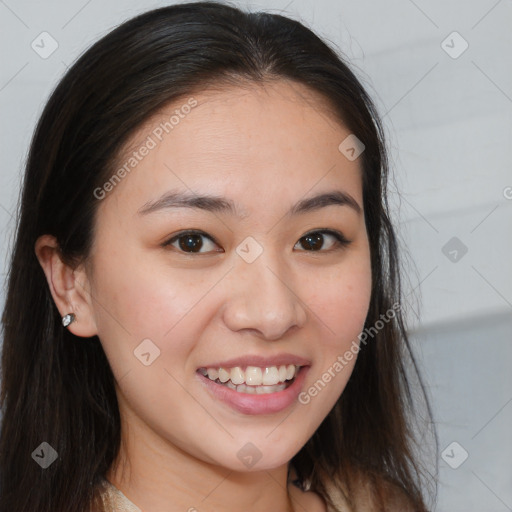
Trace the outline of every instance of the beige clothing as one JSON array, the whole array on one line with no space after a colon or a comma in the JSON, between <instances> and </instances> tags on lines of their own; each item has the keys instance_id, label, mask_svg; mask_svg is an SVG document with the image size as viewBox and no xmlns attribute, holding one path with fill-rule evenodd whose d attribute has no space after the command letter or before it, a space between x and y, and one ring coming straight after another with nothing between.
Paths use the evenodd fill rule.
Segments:
<instances>
[{"instance_id":1,"label":"beige clothing","mask_svg":"<svg viewBox=\"0 0 512 512\"><path fill-rule=\"evenodd\" d=\"M105 508L105 512L142 512L142 510L133 503L118 489L107 480L104 480L105 491L102 494L103 503Z\"/></svg>"},{"instance_id":2,"label":"beige clothing","mask_svg":"<svg viewBox=\"0 0 512 512\"><path fill-rule=\"evenodd\" d=\"M106 512L144 512L127 498L123 493L108 481L104 479L105 490L102 496ZM337 509L335 510L328 506L327 512L343 512L347 510L341 497L335 492L333 492L332 497L333 501L337 504Z\"/></svg>"}]
</instances>

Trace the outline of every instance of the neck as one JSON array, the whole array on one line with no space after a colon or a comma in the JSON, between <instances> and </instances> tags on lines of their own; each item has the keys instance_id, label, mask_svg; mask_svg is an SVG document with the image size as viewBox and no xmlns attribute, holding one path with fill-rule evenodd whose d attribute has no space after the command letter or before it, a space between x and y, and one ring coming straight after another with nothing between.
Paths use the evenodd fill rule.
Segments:
<instances>
[{"instance_id":1,"label":"neck","mask_svg":"<svg viewBox=\"0 0 512 512\"><path fill-rule=\"evenodd\" d=\"M127 498L143 510L150 510L154 512L170 512L176 510L210 512L221 510L225 512L233 512L241 510L250 510L254 512L294 512L289 490L292 482L288 482L288 463L270 470L239 472L206 462L194 457L165 440L139 423L130 421L130 429L122 429L123 434L119 454L105 477L124 494Z\"/></svg>"}]
</instances>

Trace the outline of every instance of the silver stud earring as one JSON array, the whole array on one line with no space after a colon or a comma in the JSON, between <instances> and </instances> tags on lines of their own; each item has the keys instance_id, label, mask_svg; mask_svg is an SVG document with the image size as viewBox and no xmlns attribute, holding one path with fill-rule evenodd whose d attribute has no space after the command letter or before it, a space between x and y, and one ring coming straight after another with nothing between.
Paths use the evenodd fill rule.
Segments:
<instances>
[{"instance_id":1,"label":"silver stud earring","mask_svg":"<svg viewBox=\"0 0 512 512\"><path fill-rule=\"evenodd\" d=\"M76 317L74 313L69 313L71 314L66 314L62 319L62 325L65 327L69 326L74 320L75 322Z\"/></svg>"}]
</instances>

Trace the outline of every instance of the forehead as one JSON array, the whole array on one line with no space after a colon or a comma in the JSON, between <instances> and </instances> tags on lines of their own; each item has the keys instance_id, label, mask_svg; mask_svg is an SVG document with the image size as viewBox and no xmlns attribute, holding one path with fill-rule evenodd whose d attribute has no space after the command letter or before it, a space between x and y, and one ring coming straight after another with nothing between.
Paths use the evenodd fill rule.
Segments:
<instances>
[{"instance_id":1,"label":"forehead","mask_svg":"<svg viewBox=\"0 0 512 512\"><path fill-rule=\"evenodd\" d=\"M295 199L316 185L346 184L353 196L360 196L360 170L358 161L348 161L337 147L351 132L334 116L332 108L324 98L301 84L281 80L269 83L210 88L180 98L165 106L143 124L128 141L116 164L116 170L135 158L136 164L110 195L120 195L125 188L125 198L133 198L135 193L146 200L169 189L180 188L189 192L210 192L225 196L247 194L254 200L256 194L264 194L268 200L291 193ZM145 146L150 148L141 159L140 152Z\"/></svg>"},{"instance_id":2,"label":"forehead","mask_svg":"<svg viewBox=\"0 0 512 512\"><path fill-rule=\"evenodd\" d=\"M243 81L238 85L219 83L177 98L160 109L138 128L125 145L117 160L123 160L144 143L148 135L155 139L157 146L176 145L193 134L196 152L207 151L211 145L216 145L215 149L235 150L237 145L242 150L246 150L251 143L262 142L267 144L260 152L270 152L278 145L270 143L278 136L280 141L285 140L296 149L316 149L320 152L325 144L332 149L333 140L324 138L326 134L339 138L343 134L350 133L344 122L336 115L334 105L322 95L300 83L283 79L259 83ZM298 148L296 144L307 139L311 142L306 147Z\"/></svg>"}]
</instances>

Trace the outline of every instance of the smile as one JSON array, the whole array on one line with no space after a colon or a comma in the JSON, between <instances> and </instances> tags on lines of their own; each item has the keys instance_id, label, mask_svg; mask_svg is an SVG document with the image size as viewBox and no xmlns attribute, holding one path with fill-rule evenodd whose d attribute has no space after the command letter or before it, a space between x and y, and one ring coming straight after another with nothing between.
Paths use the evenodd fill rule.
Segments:
<instances>
[{"instance_id":1,"label":"smile","mask_svg":"<svg viewBox=\"0 0 512 512\"><path fill-rule=\"evenodd\" d=\"M221 367L217 368L200 368L198 372L216 383L227 387L240 393L255 394L264 394L273 393L284 390L292 383L300 369L301 366L291 364L289 365L272 366L266 367L248 366L244 368L239 366L228 368Z\"/></svg>"}]
</instances>

